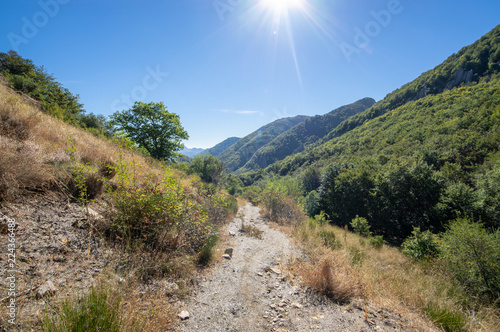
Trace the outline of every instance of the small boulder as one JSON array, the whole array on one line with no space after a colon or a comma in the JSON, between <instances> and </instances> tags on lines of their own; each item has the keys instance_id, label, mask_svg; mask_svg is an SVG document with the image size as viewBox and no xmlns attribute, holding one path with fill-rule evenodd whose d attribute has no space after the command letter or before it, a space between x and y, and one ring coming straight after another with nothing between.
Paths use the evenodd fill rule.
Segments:
<instances>
[{"instance_id":1,"label":"small boulder","mask_svg":"<svg viewBox=\"0 0 500 332\"><path fill-rule=\"evenodd\" d=\"M46 282L39 287L37 293L35 297L38 299L44 298L45 297L49 297L55 295L57 289L53 283L52 281L48 280Z\"/></svg>"},{"instance_id":2,"label":"small boulder","mask_svg":"<svg viewBox=\"0 0 500 332\"><path fill-rule=\"evenodd\" d=\"M182 320L186 320L190 318L190 313L188 311L182 310L184 311L180 311L182 312L178 314L178 317Z\"/></svg>"},{"instance_id":3,"label":"small boulder","mask_svg":"<svg viewBox=\"0 0 500 332\"><path fill-rule=\"evenodd\" d=\"M233 254L233 248L229 247L225 249L224 254L226 254L230 256L231 258Z\"/></svg>"},{"instance_id":4,"label":"small boulder","mask_svg":"<svg viewBox=\"0 0 500 332\"><path fill-rule=\"evenodd\" d=\"M222 257L228 260L232 259L231 258L231 256L227 254L223 254L225 255L222 255Z\"/></svg>"}]
</instances>

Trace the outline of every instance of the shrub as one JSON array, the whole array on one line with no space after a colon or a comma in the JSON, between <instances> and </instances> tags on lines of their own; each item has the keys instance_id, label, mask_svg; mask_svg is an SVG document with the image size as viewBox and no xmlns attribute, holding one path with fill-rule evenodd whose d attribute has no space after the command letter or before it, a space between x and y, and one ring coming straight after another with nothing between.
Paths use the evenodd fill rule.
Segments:
<instances>
[{"instance_id":1,"label":"shrub","mask_svg":"<svg viewBox=\"0 0 500 332\"><path fill-rule=\"evenodd\" d=\"M382 247L384 243L383 236L375 236L370 238L370 245L371 245L377 249L383 248Z\"/></svg>"},{"instance_id":2,"label":"shrub","mask_svg":"<svg viewBox=\"0 0 500 332\"><path fill-rule=\"evenodd\" d=\"M333 230L328 230L324 229L319 231L318 236L322 239L323 243L323 245L329 248L334 249L341 247L340 243L336 240L335 234Z\"/></svg>"},{"instance_id":3,"label":"shrub","mask_svg":"<svg viewBox=\"0 0 500 332\"><path fill-rule=\"evenodd\" d=\"M120 298L100 286L92 288L89 294L77 300L66 299L60 306L55 315L51 315L46 311L41 320L42 331L51 332L63 332L70 331L74 332L95 331L101 331L120 332L122 323L119 312L120 302Z\"/></svg>"},{"instance_id":4,"label":"shrub","mask_svg":"<svg viewBox=\"0 0 500 332\"><path fill-rule=\"evenodd\" d=\"M324 211L321 211L320 213L314 216L314 218L320 226L321 225L325 225L330 222L329 221L327 218L327 216Z\"/></svg>"},{"instance_id":5,"label":"shrub","mask_svg":"<svg viewBox=\"0 0 500 332\"><path fill-rule=\"evenodd\" d=\"M201 249L198 255L197 259L197 263L202 266L205 266L209 264L212 259L213 253L213 249L217 243L219 238L218 235L212 234L208 239L206 243Z\"/></svg>"},{"instance_id":6,"label":"shrub","mask_svg":"<svg viewBox=\"0 0 500 332\"><path fill-rule=\"evenodd\" d=\"M362 236L363 236L367 237L371 235L370 228L370 226L366 218L360 217L357 215L351 222L351 227L353 228L354 232Z\"/></svg>"},{"instance_id":7,"label":"shrub","mask_svg":"<svg viewBox=\"0 0 500 332\"><path fill-rule=\"evenodd\" d=\"M312 288L327 296L338 303L344 303L348 302L353 298L361 295L362 291L361 286L357 278L357 274L353 268L351 268L349 263L344 261L343 256L335 255L336 256L322 258L319 263L313 266L304 266L302 270L302 274L307 285Z\"/></svg>"},{"instance_id":8,"label":"shrub","mask_svg":"<svg viewBox=\"0 0 500 332\"><path fill-rule=\"evenodd\" d=\"M264 216L280 224L287 224L296 225L300 223L305 217L304 213L301 211L294 200L279 193L279 192L268 190L261 196L261 201L264 206Z\"/></svg>"},{"instance_id":9,"label":"shrub","mask_svg":"<svg viewBox=\"0 0 500 332\"><path fill-rule=\"evenodd\" d=\"M321 199L318 193L314 190L313 190L306 196L305 203L305 207L307 215L311 217L315 216L319 211L320 207L320 199Z\"/></svg>"},{"instance_id":10,"label":"shrub","mask_svg":"<svg viewBox=\"0 0 500 332\"><path fill-rule=\"evenodd\" d=\"M422 232L419 227L415 227L412 233L412 236L407 238L402 245L403 253L412 258L416 260L426 258L437 257L440 251L439 246L432 233L429 231Z\"/></svg>"},{"instance_id":11,"label":"shrub","mask_svg":"<svg viewBox=\"0 0 500 332\"><path fill-rule=\"evenodd\" d=\"M487 294L496 299L500 296L500 232L488 233L482 223L474 222L464 218L460 218L450 223L447 230L442 236L441 248L442 256L448 267L458 281L467 289L475 295L483 295Z\"/></svg>"},{"instance_id":12,"label":"shrub","mask_svg":"<svg viewBox=\"0 0 500 332\"><path fill-rule=\"evenodd\" d=\"M111 195L115 211L112 216L113 226L117 233L129 243L139 242L161 250L178 249L196 252L203 247L211 234L212 228L207 222L208 216L202 205L198 203L193 195L185 192L180 182L168 174L161 183L156 183L151 180L141 186L133 187L120 187Z\"/></svg>"}]
</instances>

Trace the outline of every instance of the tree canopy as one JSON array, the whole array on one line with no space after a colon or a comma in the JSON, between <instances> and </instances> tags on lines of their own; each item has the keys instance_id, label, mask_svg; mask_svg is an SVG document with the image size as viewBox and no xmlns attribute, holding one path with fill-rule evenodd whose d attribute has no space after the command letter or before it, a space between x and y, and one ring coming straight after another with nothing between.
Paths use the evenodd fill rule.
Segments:
<instances>
[{"instance_id":1,"label":"tree canopy","mask_svg":"<svg viewBox=\"0 0 500 332\"><path fill-rule=\"evenodd\" d=\"M182 126L178 115L174 113L169 112L166 107L162 102L152 102L148 103L136 102L131 109L115 112L110 118L110 123L114 126L115 132L121 132L139 146L145 149L153 157L160 160L169 160L177 156L176 152L183 148L182 140L187 140L189 136Z\"/></svg>"}]
</instances>

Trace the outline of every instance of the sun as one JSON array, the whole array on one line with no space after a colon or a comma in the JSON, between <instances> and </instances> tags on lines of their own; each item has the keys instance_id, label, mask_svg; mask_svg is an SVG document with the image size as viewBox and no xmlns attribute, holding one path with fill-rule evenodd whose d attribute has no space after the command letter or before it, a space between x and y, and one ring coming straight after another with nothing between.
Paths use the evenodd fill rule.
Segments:
<instances>
[{"instance_id":1,"label":"sun","mask_svg":"<svg viewBox=\"0 0 500 332\"><path fill-rule=\"evenodd\" d=\"M302 5L304 0L261 0L261 4L265 7L274 11L278 13L285 11L287 11L294 8L298 8Z\"/></svg>"}]
</instances>

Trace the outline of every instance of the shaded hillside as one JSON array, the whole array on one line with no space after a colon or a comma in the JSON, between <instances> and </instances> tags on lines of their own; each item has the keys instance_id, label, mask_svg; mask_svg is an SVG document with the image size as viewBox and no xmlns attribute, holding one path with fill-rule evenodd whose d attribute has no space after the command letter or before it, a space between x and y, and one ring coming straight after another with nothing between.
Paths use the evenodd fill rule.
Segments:
<instances>
[{"instance_id":1,"label":"shaded hillside","mask_svg":"<svg viewBox=\"0 0 500 332\"><path fill-rule=\"evenodd\" d=\"M219 155L219 159L223 162L229 172L233 172L246 164L257 150L271 141L276 137L299 123L304 121L309 117L305 116L295 116L295 117L280 119L266 125L241 139L223 152L223 153Z\"/></svg>"},{"instance_id":2,"label":"shaded hillside","mask_svg":"<svg viewBox=\"0 0 500 332\"><path fill-rule=\"evenodd\" d=\"M221 154L227 149L240 140L242 138L236 137L230 137L219 143L211 148L208 149L202 152L203 154L207 153L217 157Z\"/></svg>"},{"instance_id":3,"label":"shaded hillside","mask_svg":"<svg viewBox=\"0 0 500 332\"><path fill-rule=\"evenodd\" d=\"M309 118L276 137L276 138L266 145L260 148L243 167L238 172L243 172L261 169L290 155L303 151L305 147L314 143L321 139L325 136L342 122L350 117L363 111L372 106L376 102L371 98L364 98L351 104L340 107L324 115L319 115Z\"/></svg>"},{"instance_id":4,"label":"shaded hillside","mask_svg":"<svg viewBox=\"0 0 500 332\"><path fill-rule=\"evenodd\" d=\"M420 77L389 94L382 100L378 102L367 111L351 118L340 125L329 136L329 138L337 137L362 124L367 121L405 104L410 101L419 99L427 95L434 95L462 84L467 84L473 82L479 82L481 78L495 73L500 70L500 24L487 34L471 45L464 47L457 53L452 55L441 64L433 69L423 73Z\"/></svg>"}]
</instances>

